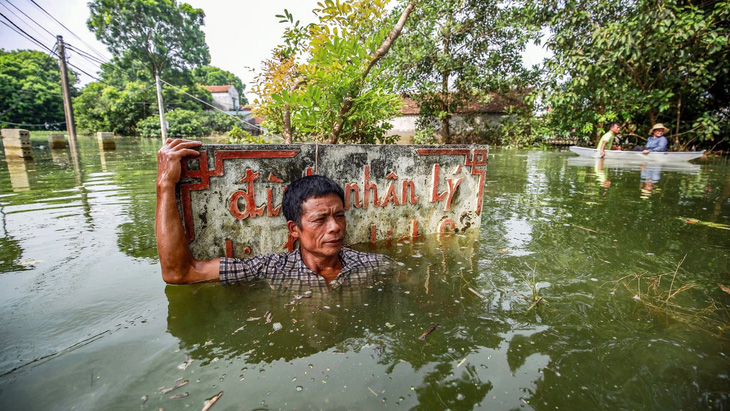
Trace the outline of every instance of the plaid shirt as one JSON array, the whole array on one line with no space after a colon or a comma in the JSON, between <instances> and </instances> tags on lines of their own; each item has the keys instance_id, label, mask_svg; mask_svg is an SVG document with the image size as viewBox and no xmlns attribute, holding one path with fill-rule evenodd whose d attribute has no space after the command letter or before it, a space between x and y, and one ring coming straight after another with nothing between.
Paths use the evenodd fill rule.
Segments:
<instances>
[{"instance_id":1,"label":"plaid shirt","mask_svg":"<svg viewBox=\"0 0 730 411\"><path fill-rule=\"evenodd\" d=\"M315 288L322 289L354 288L373 284L380 281L382 275L387 274L393 261L384 255L359 252L343 246L339 254L342 265L341 271L328 287L326 280L306 266L302 259L300 249L287 253L262 255L244 259L228 258L220 258L219 281L224 285L263 279L267 280L271 284L294 291L298 290Z\"/></svg>"}]
</instances>

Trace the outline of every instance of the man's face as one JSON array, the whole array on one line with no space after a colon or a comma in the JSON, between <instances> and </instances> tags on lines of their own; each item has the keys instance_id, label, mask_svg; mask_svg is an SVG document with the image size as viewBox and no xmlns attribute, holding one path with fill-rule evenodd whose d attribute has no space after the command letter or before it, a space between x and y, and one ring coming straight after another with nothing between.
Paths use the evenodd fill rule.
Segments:
<instances>
[{"instance_id":1,"label":"man's face","mask_svg":"<svg viewBox=\"0 0 730 411\"><path fill-rule=\"evenodd\" d=\"M341 200L336 194L331 194L321 197L307 199L302 205L301 228L292 221L287 222L290 234L299 240L302 253L308 253L321 258L336 256L342 248L346 231L346 224L345 211Z\"/></svg>"},{"instance_id":2,"label":"man's face","mask_svg":"<svg viewBox=\"0 0 730 411\"><path fill-rule=\"evenodd\" d=\"M617 134L620 130L620 125L616 125L618 124L614 125L609 129L615 134Z\"/></svg>"},{"instance_id":3,"label":"man's face","mask_svg":"<svg viewBox=\"0 0 730 411\"><path fill-rule=\"evenodd\" d=\"M656 137L658 137L663 136L664 132L664 129L656 129L653 131L653 135Z\"/></svg>"}]
</instances>

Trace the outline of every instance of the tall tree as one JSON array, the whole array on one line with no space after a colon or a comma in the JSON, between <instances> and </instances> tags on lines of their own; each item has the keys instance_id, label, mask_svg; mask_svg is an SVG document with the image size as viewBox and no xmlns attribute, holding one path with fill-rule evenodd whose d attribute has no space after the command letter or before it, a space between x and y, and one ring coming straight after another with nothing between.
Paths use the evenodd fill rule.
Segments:
<instances>
[{"instance_id":1,"label":"tall tree","mask_svg":"<svg viewBox=\"0 0 730 411\"><path fill-rule=\"evenodd\" d=\"M518 1L446 0L422 0L408 23L404 34L395 47L393 58L399 61L399 72L405 72L411 85L407 90L420 105L420 126L435 124L440 128L443 143L450 143L454 137L453 118L462 108L471 103L488 102L491 92L498 91L505 93L516 88L522 88L531 77L522 64L522 53L528 40L534 36L534 31L529 29L517 15L522 4Z\"/></svg>"},{"instance_id":2,"label":"tall tree","mask_svg":"<svg viewBox=\"0 0 730 411\"><path fill-rule=\"evenodd\" d=\"M91 13L87 23L89 28L102 43L106 44L114 56L120 59L129 59L143 63L153 78L158 75L162 75L165 71L191 69L195 66L208 64L210 59L208 48L202 28L205 15L202 9L196 9L185 3L178 4L175 0L94 0L89 3Z\"/></svg>"},{"instance_id":3,"label":"tall tree","mask_svg":"<svg viewBox=\"0 0 730 411\"><path fill-rule=\"evenodd\" d=\"M248 101L244 93L245 89L245 86L239 77L228 71L212 66L200 66L194 68L192 71L193 80L197 83L203 85L233 85L239 94L239 100L242 105L248 104Z\"/></svg>"},{"instance_id":4,"label":"tall tree","mask_svg":"<svg viewBox=\"0 0 730 411\"><path fill-rule=\"evenodd\" d=\"M275 53L274 58L266 63L264 68L267 73L257 77L256 90L269 90L259 101L270 111L274 111L284 134L296 138L335 143L342 141L365 143L389 140L384 136L388 128L387 120L398 114L399 98L393 91L395 83L393 79L383 75L384 69L380 63L398 37L417 1L412 0L403 7L396 19L390 18L386 8L387 0L326 0L314 11L320 21L301 27L289 12L279 16L284 23L290 24L284 35L285 42Z\"/></svg>"},{"instance_id":5,"label":"tall tree","mask_svg":"<svg viewBox=\"0 0 730 411\"><path fill-rule=\"evenodd\" d=\"M24 50L6 51L0 48L0 126L4 121L12 123L23 124L63 123L55 125L55 129L65 129L65 120L60 81L60 73L59 64L57 60L42 52L30 50ZM76 76L70 71L69 82L73 85L76 81ZM12 124L4 123L9 127L17 127Z\"/></svg>"},{"instance_id":6,"label":"tall tree","mask_svg":"<svg viewBox=\"0 0 730 411\"><path fill-rule=\"evenodd\" d=\"M706 2L679 0L600 1L590 2L572 0L558 3L541 3L535 7L536 15L545 21L553 33L546 43L555 55L548 61L547 92L544 100L553 108L549 117L551 127L558 132L582 135L595 140L604 130L603 123L618 120L629 123L628 133L638 140L647 135L652 123L663 122L672 129L670 140L676 148L699 142L711 146L727 139L729 131L727 106L730 93L730 40L727 34L730 27L730 2Z\"/></svg>"}]
</instances>

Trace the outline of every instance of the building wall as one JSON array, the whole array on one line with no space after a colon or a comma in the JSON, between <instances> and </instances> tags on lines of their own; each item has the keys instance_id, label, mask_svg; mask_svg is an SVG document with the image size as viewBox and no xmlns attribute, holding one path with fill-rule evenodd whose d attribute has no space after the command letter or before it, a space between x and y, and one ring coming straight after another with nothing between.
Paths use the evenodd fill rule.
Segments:
<instances>
[{"instance_id":1,"label":"building wall","mask_svg":"<svg viewBox=\"0 0 730 411\"><path fill-rule=\"evenodd\" d=\"M235 87L230 87L228 92L220 93L212 93L213 103L214 106L222 110L236 110L239 104L239 95Z\"/></svg>"}]
</instances>

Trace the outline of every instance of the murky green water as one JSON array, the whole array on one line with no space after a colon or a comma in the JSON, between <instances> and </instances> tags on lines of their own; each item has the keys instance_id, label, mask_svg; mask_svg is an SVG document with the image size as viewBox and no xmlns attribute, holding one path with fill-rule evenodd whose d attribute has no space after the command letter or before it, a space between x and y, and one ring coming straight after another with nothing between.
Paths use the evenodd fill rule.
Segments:
<instances>
[{"instance_id":1,"label":"murky green water","mask_svg":"<svg viewBox=\"0 0 730 411\"><path fill-rule=\"evenodd\" d=\"M301 298L260 284L226 288L217 285L165 286L158 272L153 227L156 140L121 140L115 152L100 152L95 140L81 138L78 162L67 151L51 152L41 138L34 140L34 162L8 162L0 155L0 348L0 409L201 409L206 399L224 393L212 409L555 409L724 409L730 405L729 297L717 284L730 285L730 231L721 226L730 224L730 166L721 160L687 167L654 168L576 161L569 153L493 151L489 158L483 222L480 233L439 237L378 248L404 264L395 279L372 288ZM418 337L438 322L438 327L422 341ZM262 318L270 311L271 324Z\"/></svg>"}]
</instances>

